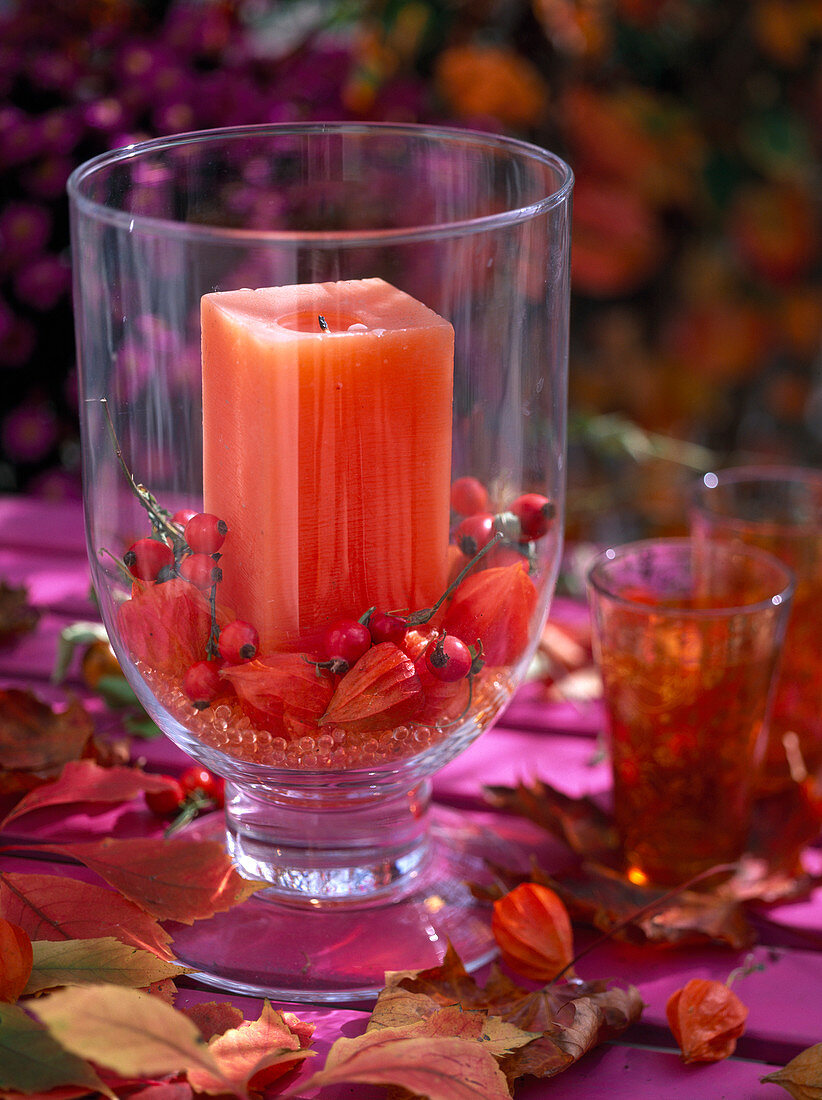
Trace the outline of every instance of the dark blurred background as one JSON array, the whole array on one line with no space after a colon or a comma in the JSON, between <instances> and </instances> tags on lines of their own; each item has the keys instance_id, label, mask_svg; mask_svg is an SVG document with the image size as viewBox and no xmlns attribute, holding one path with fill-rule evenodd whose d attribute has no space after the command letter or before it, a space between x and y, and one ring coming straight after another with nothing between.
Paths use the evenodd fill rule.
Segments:
<instances>
[{"instance_id":1,"label":"dark blurred background","mask_svg":"<svg viewBox=\"0 0 822 1100\"><path fill-rule=\"evenodd\" d=\"M575 172L568 524L571 538L593 539L677 530L683 519L681 490L701 470L744 461L822 463L822 265L819 252L822 193L822 0L386 0L379 2L156 0L73 0L12 4L0 4L0 492L27 492L54 499L80 496L66 189L69 172L88 157L146 137L233 124L343 119L437 122L513 134L552 148L570 162Z\"/></svg>"}]
</instances>

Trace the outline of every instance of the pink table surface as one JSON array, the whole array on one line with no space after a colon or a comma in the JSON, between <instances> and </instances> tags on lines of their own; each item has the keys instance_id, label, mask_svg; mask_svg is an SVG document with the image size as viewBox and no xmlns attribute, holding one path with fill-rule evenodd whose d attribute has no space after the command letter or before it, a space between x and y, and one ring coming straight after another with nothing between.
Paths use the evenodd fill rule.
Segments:
<instances>
[{"instance_id":1,"label":"pink table surface","mask_svg":"<svg viewBox=\"0 0 822 1100\"><path fill-rule=\"evenodd\" d=\"M734 1058L713 1066L683 1066L665 1022L664 1006L669 994L693 977L724 978L746 958L729 950L648 950L612 942L601 945L578 963L581 977L609 977L636 985L646 1005L641 1022L553 1080L519 1082L515 1095L525 1100L660 1097L664 1100L691 1100L695 1097L764 1100L787 1095L780 1087L760 1083L761 1077L822 1037L822 889L806 898L768 911L765 941L752 954L763 968L744 977L734 987L750 1009L748 1025ZM611 778L596 741L602 720L598 704L546 703L539 685L525 685L499 723L434 778L435 801L515 848L526 862L533 853L546 868L563 859L562 847L530 823L495 811L483 797L484 785L511 785L539 777L574 796L588 794L607 802ZM80 507L0 497L0 579L25 587L42 616L35 631L13 646L0 649L0 688L28 687L50 702L65 700L67 688L80 692L102 725L115 728L117 720L83 690L75 661L63 686L50 684L59 631L69 623L94 616ZM75 813L43 813L19 820L11 829L20 840L74 840L104 835L135 836L156 834L158 823L139 800L113 809L78 808ZM339 1034L355 1035L365 1027L368 1006L334 1007L285 1005L317 1025L314 1066L300 1070L297 1085L321 1064L329 1046ZM188 758L166 738L133 744L148 769L174 773L186 765ZM260 1013L259 999L228 995L187 982L180 992L180 1004L230 998L250 1019ZM307 1100L368 1100L385 1095L383 1090L344 1086L297 1093ZM0 867L81 874L81 870L21 857L2 856ZM559 618L585 615L584 607L558 600L553 613ZM822 853L814 853L822 870Z\"/></svg>"}]
</instances>

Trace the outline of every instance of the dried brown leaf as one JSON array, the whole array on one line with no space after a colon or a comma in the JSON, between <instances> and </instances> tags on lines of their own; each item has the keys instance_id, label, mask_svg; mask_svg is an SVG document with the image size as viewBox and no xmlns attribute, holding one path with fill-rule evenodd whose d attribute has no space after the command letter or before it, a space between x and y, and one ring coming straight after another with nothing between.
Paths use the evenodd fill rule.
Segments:
<instances>
[{"instance_id":1,"label":"dried brown leaf","mask_svg":"<svg viewBox=\"0 0 822 1100\"><path fill-rule=\"evenodd\" d=\"M25 586L15 587L0 579L0 646L8 645L23 635L32 631L36 627L41 613L28 602L28 591Z\"/></svg>"},{"instance_id":2,"label":"dried brown leaf","mask_svg":"<svg viewBox=\"0 0 822 1100\"><path fill-rule=\"evenodd\" d=\"M773 1083L781 1086L796 1100L822 1100L822 1042L812 1046L799 1054L784 1067L762 1078L762 1083Z\"/></svg>"}]
</instances>

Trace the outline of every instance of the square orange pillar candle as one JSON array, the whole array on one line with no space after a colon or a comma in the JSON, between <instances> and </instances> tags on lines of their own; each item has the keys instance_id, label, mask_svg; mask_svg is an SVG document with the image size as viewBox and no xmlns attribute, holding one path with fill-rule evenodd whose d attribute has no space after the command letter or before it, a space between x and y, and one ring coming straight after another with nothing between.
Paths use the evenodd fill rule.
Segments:
<instances>
[{"instance_id":1,"label":"square orange pillar candle","mask_svg":"<svg viewBox=\"0 0 822 1100\"><path fill-rule=\"evenodd\" d=\"M219 601L233 614L254 624L260 635L262 651L307 647L325 626L342 617L357 618L371 606L387 611L431 606L447 585L454 336L452 326L422 303L379 278L211 293L201 299L205 510L225 519L229 529L223 548Z\"/></svg>"}]
</instances>

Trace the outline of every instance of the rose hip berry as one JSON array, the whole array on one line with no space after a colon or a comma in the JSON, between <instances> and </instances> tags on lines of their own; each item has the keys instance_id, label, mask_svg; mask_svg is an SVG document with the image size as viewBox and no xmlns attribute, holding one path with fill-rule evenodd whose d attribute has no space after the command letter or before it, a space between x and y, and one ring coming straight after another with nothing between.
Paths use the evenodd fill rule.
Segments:
<instances>
[{"instance_id":1,"label":"rose hip berry","mask_svg":"<svg viewBox=\"0 0 822 1100\"><path fill-rule=\"evenodd\" d=\"M229 529L223 520L210 513L198 513L189 519L185 526L184 533L185 540L193 552L211 555L217 553L221 548Z\"/></svg>"},{"instance_id":2,"label":"rose hip berry","mask_svg":"<svg viewBox=\"0 0 822 1100\"><path fill-rule=\"evenodd\" d=\"M142 580L149 581L156 580L163 569L170 569L174 564L174 554L172 548L167 544L157 539L146 537L138 540L126 551L123 560L132 575Z\"/></svg>"},{"instance_id":3,"label":"rose hip berry","mask_svg":"<svg viewBox=\"0 0 822 1100\"><path fill-rule=\"evenodd\" d=\"M471 516L477 513L487 512L489 502L488 493L484 485L474 477L467 476L455 480L451 487L451 508L460 516Z\"/></svg>"},{"instance_id":4,"label":"rose hip berry","mask_svg":"<svg viewBox=\"0 0 822 1100\"><path fill-rule=\"evenodd\" d=\"M218 642L218 649L222 658L230 664L238 664L251 660L256 655L259 645L259 636L257 630L250 624L242 620L233 620L225 625L220 632Z\"/></svg>"},{"instance_id":5,"label":"rose hip berry","mask_svg":"<svg viewBox=\"0 0 822 1100\"><path fill-rule=\"evenodd\" d=\"M426 667L433 676L444 682L454 682L464 678L470 673L473 663L473 658L468 646L457 637L443 632L426 648L424 656Z\"/></svg>"},{"instance_id":6,"label":"rose hip berry","mask_svg":"<svg viewBox=\"0 0 822 1100\"><path fill-rule=\"evenodd\" d=\"M168 817L176 813L185 799L186 795L180 782L172 776L164 776L168 786L163 790L145 792L145 800L148 807L154 814L160 817Z\"/></svg>"},{"instance_id":7,"label":"rose hip berry","mask_svg":"<svg viewBox=\"0 0 822 1100\"><path fill-rule=\"evenodd\" d=\"M224 790L225 785L223 779L215 775L203 766L195 765L186 769L180 776L180 784L186 798L198 795L210 800L216 808L221 808L224 804L225 797Z\"/></svg>"},{"instance_id":8,"label":"rose hip berry","mask_svg":"<svg viewBox=\"0 0 822 1100\"><path fill-rule=\"evenodd\" d=\"M342 619L335 622L324 631L322 638L322 646L328 660L343 662L350 668L372 647L372 637L369 627L356 620Z\"/></svg>"},{"instance_id":9,"label":"rose hip berry","mask_svg":"<svg viewBox=\"0 0 822 1100\"><path fill-rule=\"evenodd\" d=\"M495 518L493 514L487 513L477 513L462 520L456 529L455 538L461 552L470 558L474 556L489 543L495 533Z\"/></svg>"},{"instance_id":10,"label":"rose hip berry","mask_svg":"<svg viewBox=\"0 0 822 1100\"><path fill-rule=\"evenodd\" d=\"M556 508L552 501L541 495L532 493L520 496L510 507L510 511L517 517L520 527L519 541L527 542L539 539L547 533L556 514Z\"/></svg>"},{"instance_id":11,"label":"rose hip berry","mask_svg":"<svg viewBox=\"0 0 822 1100\"><path fill-rule=\"evenodd\" d=\"M196 663L187 670L183 682L183 690L196 709L201 710L207 708L225 686L219 675L223 662L219 660L204 660Z\"/></svg>"},{"instance_id":12,"label":"rose hip berry","mask_svg":"<svg viewBox=\"0 0 822 1100\"><path fill-rule=\"evenodd\" d=\"M194 553L182 560L179 567L179 572L181 576L200 589L205 590L210 588L222 579L222 571L210 555L202 553Z\"/></svg>"},{"instance_id":13,"label":"rose hip berry","mask_svg":"<svg viewBox=\"0 0 822 1100\"><path fill-rule=\"evenodd\" d=\"M391 642L398 646L407 632L408 625L401 617L388 614L375 610L369 617L367 626L374 644L378 644L382 642Z\"/></svg>"},{"instance_id":14,"label":"rose hip berry","mask_svg":"<svg viewBox=\"0 0 822 1100\"><path fill-rule=\"evenodd\" d=\"M172 522L182 529L184 529L189 520L198 514L194 508L182 508L175 512L172 517Z\"/></svg>"}]
</instances>

